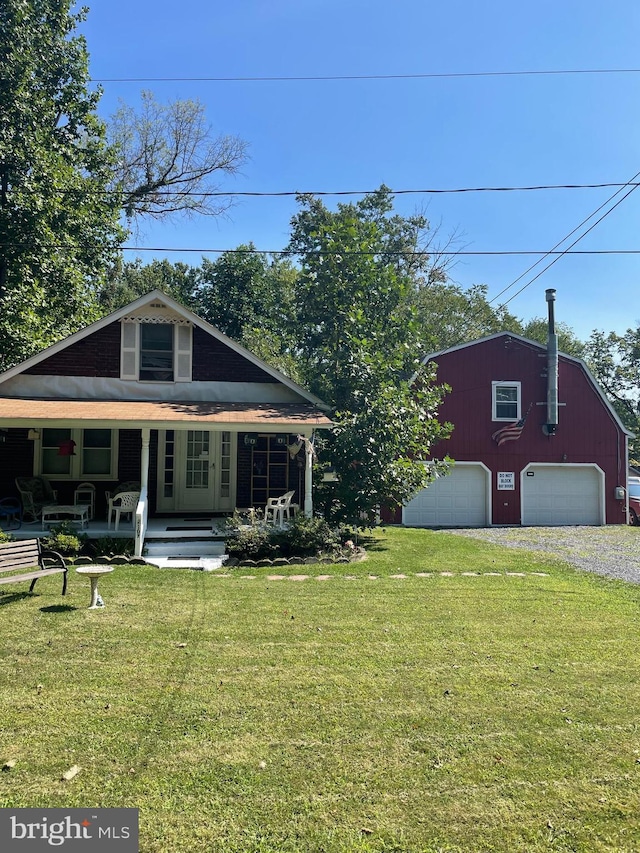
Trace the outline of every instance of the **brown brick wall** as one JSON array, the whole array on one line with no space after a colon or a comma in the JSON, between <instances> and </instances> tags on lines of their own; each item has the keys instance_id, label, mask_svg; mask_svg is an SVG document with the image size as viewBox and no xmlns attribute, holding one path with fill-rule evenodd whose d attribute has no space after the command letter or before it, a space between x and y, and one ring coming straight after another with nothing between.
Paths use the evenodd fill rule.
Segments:
<instances>
[{"instance_id":1,"label":"brown brick wall","mask_svg":"<svg viewBox=\"0 0 640 853\"><path fill-rule=\"evenodd\" d=\"M270 375L221 342L207 334L201 329L195 326L193 336L193 381L261 382L270 383L275 381Z\"/></svg>"},{"instance_id":2,"label":"brown brick wall","mask_svg":"<svg viewBox=\"0 0 640 853\"><path fill-rule=\"evenodd\" d=\"M28 374L119 378L120 374L120 322L114 322L106 327L71 345L25 371Z\"/></svg>"}]
</instances>

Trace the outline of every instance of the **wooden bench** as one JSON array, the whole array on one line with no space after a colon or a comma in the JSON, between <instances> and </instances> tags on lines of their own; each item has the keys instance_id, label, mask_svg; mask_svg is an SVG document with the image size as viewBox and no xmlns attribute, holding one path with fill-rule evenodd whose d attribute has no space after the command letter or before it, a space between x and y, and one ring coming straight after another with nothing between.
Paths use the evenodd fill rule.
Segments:
<instances>
[{"instance_id":1,"label":"wooden bench","mask_svg":"<svg viewBox=\"0 0 640 853\"><path fill-rule=\"evenodd\" d=\"M62 556L56 552L42 549L39 538L27 540L4 542L0 542L0 584L14 583L31 580L29 591L33 592L36 581L40 578L50 575L63 573L63 584L62 595L66 595L67 579L67 567Z\"/></svg>"}]
</instances>

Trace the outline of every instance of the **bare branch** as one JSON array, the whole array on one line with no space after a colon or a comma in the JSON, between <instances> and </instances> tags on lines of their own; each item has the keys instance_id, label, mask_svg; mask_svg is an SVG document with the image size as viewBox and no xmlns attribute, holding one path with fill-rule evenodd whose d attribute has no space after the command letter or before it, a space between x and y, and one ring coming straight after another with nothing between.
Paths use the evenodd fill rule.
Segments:
<instances>
[{"instance_id":1,"label":"bare branch","mask_svg":"<svg viewBox=\"0 0 640 853\"><path fill-rule=\"evenodd\" d=\"M145 215L158 219L175 213L217 215L227 210L231 203L230 197L210 194L221 192L217 178L236 174L247 159L247 144L237 137L224 135L215 137L205 119L204 106L196 100L175 101L165 104L158 103L150 92L143 92L140 111L123 104L110 123L110 137L118 153L118 163L114 172L113 188L122 194L122 207L128 220Z\"/></svg>"}]
</instances>

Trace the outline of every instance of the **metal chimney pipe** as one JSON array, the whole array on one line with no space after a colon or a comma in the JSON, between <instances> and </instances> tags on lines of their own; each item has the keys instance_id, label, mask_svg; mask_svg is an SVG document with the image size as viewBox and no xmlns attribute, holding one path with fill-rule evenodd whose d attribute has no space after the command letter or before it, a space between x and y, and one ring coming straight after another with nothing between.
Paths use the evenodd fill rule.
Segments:
<instances>
[{"instance_id":1,"label":"metal chimney pipe","mask_svg":"<svg viewBox=\"0 0 640 853\"><path fill-rule=\"evenodd\" d=\"M555 328L554 308L556 289L547 289L545 294L548 305L548 332L547 355L547 421L544 430L547 435L555 435L558 422L558 341Z\"/></svg>"}]
</instances>

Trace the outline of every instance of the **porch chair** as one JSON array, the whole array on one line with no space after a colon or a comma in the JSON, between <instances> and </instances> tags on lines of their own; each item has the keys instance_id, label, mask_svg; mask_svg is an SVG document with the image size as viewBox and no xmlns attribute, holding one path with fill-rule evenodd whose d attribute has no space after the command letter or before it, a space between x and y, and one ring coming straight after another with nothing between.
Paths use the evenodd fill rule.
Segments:
<instances>
[{"instance_id":1,"label":"porch chair","mask_svg":"<svg viewBox=\"0 0 640 853\"><path fill-rule=\"evenodd\" d=\"M23 522L28 523L34 523L39 520L43 507L58 504L57 491L52 488L48 480L40 475L31 477L16 477L15 482L23 505ZM30 517L29 521L26 516Z\"/></svg>"},{"instance_id":2,"label":"porch chair","mask_svg":"<svg viewBox=\"0 0 640 853\"><path fill-rule=\"evenodd\" d=\"M108 529L111 529L112 515L115 515L115 531L118 531L121 514L131 516L133 524L133 518L140 496L140 491L117 492L113 497L108 499Z\"/></svg>"},{"instance_id":3,"label":"porch chair","mask_svg":"<svg viewBox=\"0 0 640 853\"><path fill-rule=\"evenodd\" d=\"M267 523L271 522L280 527L284 526L285 516L288 521L293 510L291 502L295 491L292 490L277 498L269 498L265 508L265 520Z\"/></svg>"},{"instance_id":4,"label":"porch chair","mask_svg":"<svg viewBox=\"0 0 640 853\"><path fill-rule=\"evenodd\" d=\"M12 529L10 525L15 524L15 529L21 528L23 512L20 501L14 497L9 497L0 500L0 524L4 518L7 523L7 530Z\"/></svg>"}]
</instances>

